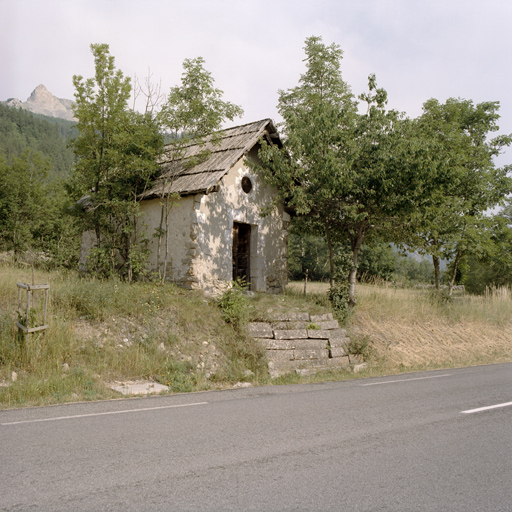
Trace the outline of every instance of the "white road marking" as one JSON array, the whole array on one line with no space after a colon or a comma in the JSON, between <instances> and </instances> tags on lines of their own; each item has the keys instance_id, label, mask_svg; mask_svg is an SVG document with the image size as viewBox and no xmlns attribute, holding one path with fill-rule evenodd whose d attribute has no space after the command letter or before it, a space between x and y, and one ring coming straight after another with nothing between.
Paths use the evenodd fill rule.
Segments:
<instances>
[{"instance_id":1,"label":"white road marking","mask_svg":"<svg viewBox=\"0 0 512 512\"><path fill-rule=\"evenodd\" d=\"M444 375L439 375L423 377L412 378L406 379L394 380L379 382L372 383L360 384L360 386L368 386L381 385L393 383L401 383L419 380L431 379L444 377L451 376L451 374L442 374Z\"/></svg>"},{"instance_id":2,"label":"white road marking","mask_svg":"<svg viewBox=\"0 0 512 512\"><path fill-rule=\"evenodd\" d=\"M470 414L478 412L490 410L498 408L504 408L502 407L512 406L512 402L508 402L508 403L497 404L495 405L478 408L464 411L461 411L461 413L466 414Z\"/></svg>"},{"instance_id":3,"label":"white road marking","mask_svg":"<svg viewBox=\"0 0 512 512\"><path fill-rule=\"evenodd\" d=\"M17 421L2 423L0 423L1 426L24 424L31 423L55 421L79 418L92 417L108 415L123 414L156 410L203 405L207 404L209 402L201 402L197 403L183 404L175 405L154 407L135 409L94 413L75 415L47 418L28 420Z\"/></svg>"}]
</instances>

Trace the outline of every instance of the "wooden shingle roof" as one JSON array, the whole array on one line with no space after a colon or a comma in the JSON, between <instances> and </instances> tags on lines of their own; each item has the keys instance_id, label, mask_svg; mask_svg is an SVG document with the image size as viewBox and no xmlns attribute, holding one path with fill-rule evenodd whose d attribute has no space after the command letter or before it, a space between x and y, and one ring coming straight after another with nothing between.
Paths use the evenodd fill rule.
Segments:
<instances>
[{"instance_id":1,"label":"wooden shingle roof","mask_svg":"<svg viewBox=\"0 0 512 512\"><path fill-rule=\"evenodd\" d=\"M258 142L262 136L275 143L280 143L274 124L269 118L260 121L224 130L218 134L220 141L217 145L207 141L206 146L200 147L196 144L186 145L184 159L172 162L171 149L165 150L160 163L162 172L152 188L144 193L142 197L146 199L174 193L185 195L200 193L207 193L215 189L224 175L228 173L232 166L249 152ZM185 165L185 162L206 149L211 152L208 159L192 167Z\"/></svg>"}]
</instances>

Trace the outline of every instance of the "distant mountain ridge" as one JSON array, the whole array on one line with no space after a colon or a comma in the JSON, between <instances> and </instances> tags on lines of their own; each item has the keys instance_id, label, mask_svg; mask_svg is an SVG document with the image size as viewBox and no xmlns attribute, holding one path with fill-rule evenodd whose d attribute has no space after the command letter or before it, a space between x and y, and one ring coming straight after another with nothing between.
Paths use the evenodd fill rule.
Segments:
<instances>
[{"instance_id":1,"label":"distant mountain ridge","mask_svg":"<svg viewBox=\"0 0 512 512\"><path fill-rule=\"evenodd\" d=\"M30 112L51 117L59 118L71 121L75 120L73 116L72 106L74 102L71 100L58 98L48 91L44 85L40 83L33 91L28 99L24 102L16 98L11 98L3 103L13 108L21 108Z\"/></svg>"}]
</instances>

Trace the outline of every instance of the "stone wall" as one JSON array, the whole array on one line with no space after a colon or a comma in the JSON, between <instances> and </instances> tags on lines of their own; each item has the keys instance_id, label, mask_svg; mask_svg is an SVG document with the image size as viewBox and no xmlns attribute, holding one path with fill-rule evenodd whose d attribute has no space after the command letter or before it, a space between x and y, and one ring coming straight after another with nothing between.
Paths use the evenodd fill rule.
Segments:
<instances>
[{"instance_id":1,"label":"stone wall","mask_svg":"<svg viewBox=\"0 0 512 512\"><path fill-rule=\"evenodd\" d=\"M361 363L360 359L349 355L347 347L350 341L344 329L339 328L338 321L333 319L332 314L314 315L306 313L286 313L274 314L269 322L254 322L249 324L249 334L260 342L265 347L269 365L269 374L274 377L291 372L309 374L328 369L351 369L355 363Z\"/></svg>"}]
</instances>

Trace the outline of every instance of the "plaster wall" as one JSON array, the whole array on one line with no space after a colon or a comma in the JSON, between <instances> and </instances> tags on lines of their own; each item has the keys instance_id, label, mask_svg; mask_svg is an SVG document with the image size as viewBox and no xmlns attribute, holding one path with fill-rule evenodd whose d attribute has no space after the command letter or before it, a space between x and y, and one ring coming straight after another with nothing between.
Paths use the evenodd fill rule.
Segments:
<instances>
[{"instance_id":1,"label":"plaster wall","mask_svg":"<svg viewBox=\"0 0 512 512\"><path fill-rule=\"evenodd\" d=\"M182 197L175 201L169 213L168 232L168 254L166 268L167 279L189 289L202 289L214 295L227 288L232 279L233 222L251 225L250 256L250 276L251 290L270 293L282 293L287 281L287 243L290 218L281 204L264 217L260 214L263 207L269 206L276 192L246 165L242 157L221 181L217 191L206 194L199 194ZM144 232L149 242L150 255L148 261L149 270L157 271L158 238L153 236L160 226L161 207L159 198L140 202L141 214L138 232ZM92 233L83 233L80 263L84 267L87 254L95 241ZM246 176L252 182L252 189L247 193L242 190L242 180ZM161 240L160 261L164 262L165 240Z\"/></svg>"},{"instance_id":2,"label":"plaster wall","mask_svg":"<svg viewBox=\"0 0 512 512\"><path fill-rule=\"evenodd\" d=\"M287 281L287 244L288 228L290 219L288 214L284 212L282 205L272 211L270 215L262 217L261 212L262 208L270 205L275 193L272 188L264 184L260 177L249 169L242 157L222 180L218 191L207 195L202 194L196 196L194 208L196 213L197 231L197 253L193 268L199 280L201 288L214 291L224 288L232 279L233 222L237 222L251 225L250 277L251 290L272 293L282 293ZM252 188L248 194L244 192L241 185L243 176L251 180Z\"/></svg>"},{"instance_id":3,"label":"plaster wall","mask_svg":"<svg viewBox=\"0 0 512 512\"><path fill-rule=\"evenodd\" d=\"M198 281L190 272L192 262L196 255L195 246L191 237L191 227L194 221L194 208L195 196L186 196L176 200L170 209L168 220L168 250L166 274L168 279L188 288L196 288ZM160 226L161 212L160 199L152 199L140 202L142 215L141 220L147 233L146 234L150 241L149 245L150 253L148 261L149 270L157 271L158 238L154 236ZM160 249L160 261L163 262L165 257L165 239L162 238ZM165 229L165 220L162 228Z\"/></svg>"}]
</instances>

